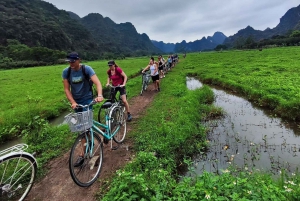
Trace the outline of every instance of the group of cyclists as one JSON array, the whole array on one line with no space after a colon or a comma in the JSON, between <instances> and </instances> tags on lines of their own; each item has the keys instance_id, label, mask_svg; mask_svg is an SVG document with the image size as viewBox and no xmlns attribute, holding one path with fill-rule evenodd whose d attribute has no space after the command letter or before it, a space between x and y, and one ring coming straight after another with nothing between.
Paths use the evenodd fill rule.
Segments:
<instances>
[{"instance_id":1,"label":"group of cyclists","mask_svg":"<svg viewBox=\"0 0 300 201\"><path fill-rule=\"evenodd\" d=\"M154 57L151 57L149 63L142 71L143 74L146 71L150 70L150 74L153 82L155 91L159 92L160 90L160 79L164 78L167 71L171 70L176 64L179 60L179 58L177 54L173 55L169 55L167 60L162 57L164 56L160 55L159 54L158 59L159 60L155 61Z\"/></svg>"},{"instance_id":2,"label":"group of cyclists","mask_svg":"<svg viewBox=\"0 0 300 201\"><path fill-rule=\"evenodd\" d=\"M77 112L81 112L77 107L78 104L85 105L89 104L93 99L97 102L103 101L102 89L102 85L96 74L92 67L80 63L81 60L79 54L76 52L72 52L67 55L67 60L65 60L69 62L69 67L65 68L62 74L64 89L66 96L71 104L71 107ZM154 57L151 57L149 63L142 71L150 70L151 77L154 84L155 91L160 92L160 79L164 78L167 71L172 69L176 64L179 60L178 54L173 55L169 55L167 59L164 59L162 55L158 55L157 61L155 61ZM126 87L127 77L124 71L112 60L108 61L107 80L106 86L110 85L110 83L114 86L121 86L112 92L115 93L120 92L121 98L125 105L126 110L127 114L127 121L131 121L132 117L130 112L130 108L126 98ZM91 85L95 84L97 89L96 99L91 86Z\"/></svg>"}]
</instances>

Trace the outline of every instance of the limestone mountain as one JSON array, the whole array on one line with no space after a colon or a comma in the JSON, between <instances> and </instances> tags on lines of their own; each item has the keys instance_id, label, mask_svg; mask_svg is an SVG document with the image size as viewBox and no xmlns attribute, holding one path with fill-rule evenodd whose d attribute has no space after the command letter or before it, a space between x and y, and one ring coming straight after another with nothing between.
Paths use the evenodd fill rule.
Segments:
<instances>
[{"instance_id":1,"label":"limestone mountain","mask_svg":"<svg viewBox=\"0 0 300 201\"><path fill-rule=\"evenodd\" d=\"M134 54L138 55L155 54L162 52L152 44L149 38L146 34L139 34L136 30L133 24L129 22L117 24L107 17L104 17L100 14L96 13L92 13L82 18L70 13L70 17L77 20L89 31L97 42L102 52L113 52L117 54L123 54L126 56L130 56Z\"/></svg>"},{"instance_id":2,"label":"limestone mountain","mask_svg":"<svg viewBox=\"0 0 300 201\"><path fill-rule=\"evenodd\" d=\"M165 43L161 41L160 42L154 41L152 41L153 44L161 50L167 53L180 52L192 52L196 51L209 50L213 49L218 45L223 43L226 38L226 36L221 32L216 32L212 35L214 36L202 37L202 39L187 43L184 39L181 43L175 43L177 44L171 43Z\"/></svg>"},{"instance_id":3,"label":"limestone mountain","mask_svg":"<svg viewBox=\"0 0 300 201\"><path fill-rule=\"evenodd\" d=\"M17 40L21 43L29 46L30 47L38 46L45 47L52 49L69 51L77 49L82 50L88 50L92 52L96 52L98 48L96 41L93 38L90 32L82 25L78 22L71 19L66 11L60 10L51 4L40 0L0 0L0 45L6 46L7 42L7 39L13 39ZM76 32L74 31L74 27L76 27Z\"/></svg>"},{"instance_id":4,"label":"limestone mountain","mask_svg":"<svg viewBox=\"0 0 300 201\"><path fill-rule=\"evenodd\" d=\"M232 36L229 36L224 42L225 45L229 46L233 46L238 43L239 43L240 40L245 40L250 37L255 41L259 41L265 39L271 38L272 36L279 35L284 35L289 33L294 30L300 30L300 4L299 6L289 9L280 19L280 21L278 25L272 29L268 28L267 27L264 31L256 30L250 26L248 26L244 29L239 30L237 33Z\"/></svg>"},{"instance_id":5,"label":"limestone mountain","mask_svg":"<svg viewBox=\"0 0 300 201\"><path fill-rule=\"evenodd\" d=\"M139 34L131 23L128 22L119 24L114 23L110 18L104 18L99 14L92 13L81 19L77 14L58 9L53 4L40 0L0 0L0 60L5 57L9 60L13 57L9 52L9 48L5 48L9 45L9 40L14 40L29 48L37 47L46 48L50 50L63 52L76 51L80 52L84 59L89 59L89 60L102 58L109 53L109 58L116 58L123 55L132 56L144 55L162 52L154 46L146 34ZM44 49L36 49L40 50L47 51ZM27 51L28 55L31 52Z\"/></svg>"},{"instance_id":6,"label":"limestone mountain","mask_svg":"<svg viewBox=\"0 0 300 201\"><path fill-rule=\"evenodd\" d=\"M164 43L163 41L159 41L151 40L151 41L154 45L155 46L161 50L162 51L166 53L172 53L174 52L175 44L173 43Z\"/></svg>"}]
</instances>

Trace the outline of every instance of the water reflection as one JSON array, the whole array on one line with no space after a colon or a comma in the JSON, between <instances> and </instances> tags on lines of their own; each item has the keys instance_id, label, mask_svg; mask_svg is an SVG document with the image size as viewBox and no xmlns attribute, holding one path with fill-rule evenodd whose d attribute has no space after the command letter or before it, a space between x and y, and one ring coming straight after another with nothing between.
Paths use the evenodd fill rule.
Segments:
<instances>
[{"instance_id":1,"label":"water reflection","mask_svg":"<svg viewBox=\"0 0 300 201\"><path fill-rule=\"evenodd\" d=\"M195 170L199 175L205 170L211 172L219 173L221 169L226 170L230 164L237 165L237 168L255 169L264 170L277 174L283 167L290 172L294 172L299 164L300 148L299 127L295 124L291 122L283 122L278 118L270 116L270 112L262 110L253 106L250 102L245 99L216 88L212 87L215 97L214 105L223 108L226 114L224 118L208 122L205 125L211 128L207 138L210 146L209 152L203 155L199 155L195 162ZM194 78L187 78L187 87L191 90L202 87L202 83Z\"/></svg>"}]
</instances>

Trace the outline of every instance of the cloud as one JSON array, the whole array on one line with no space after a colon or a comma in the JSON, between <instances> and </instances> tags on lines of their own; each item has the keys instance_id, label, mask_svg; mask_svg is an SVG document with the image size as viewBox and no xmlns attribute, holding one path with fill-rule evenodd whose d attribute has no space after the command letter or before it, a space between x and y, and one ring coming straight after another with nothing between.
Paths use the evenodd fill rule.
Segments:
<instances>
[{"instance_id":1,"label":"cloud","mask_svg":"<svg viewBox=\"0 0 300 201\"><path fill-rule=\"evenodd\" d=\"M291 0L287 1L277 0L184 0L128 0L73 0L71 4L69 0L46 0L58 8L73 12L83 17L90 13L100 13L103 17L108 17L117 23L131 22L135 27L139 33L145 33L153 40L176 43L185 40L188 42L200 39L204 36L211 36L217 31L221 31L227 36L233 35L239 30L244 28L249 25L258 30L263 30L268 27L273 28L279 23L279 19L291 8L299 5L299 0Z\"/></svg>"}]
</instances>

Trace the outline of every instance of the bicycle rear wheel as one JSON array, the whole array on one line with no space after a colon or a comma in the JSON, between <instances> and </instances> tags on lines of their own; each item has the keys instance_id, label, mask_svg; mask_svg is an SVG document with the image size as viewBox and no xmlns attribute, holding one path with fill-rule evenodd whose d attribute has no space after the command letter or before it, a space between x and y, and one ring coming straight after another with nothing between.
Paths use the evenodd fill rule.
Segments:
<instances>
[{"instance_id":1,"label":"bicycle rear wheel","mask_svg":"<svg viewBox=\"0 0 300 201\"><path fill-rule=\"evenodd\" d=\"M0 163L0 200L4 200L8 201L13 200L23 200L27 195L31 189L36 175L37 169L37 165L35 160L33 157L23 154L16 154L3 159Z\"/></svg>"},{"instance_id":2,"label":"bicycle rear wheel","mask_svg":"<svg viewBox=\"0 0 300 201\"><path fill-rule=\"evenodd\" d=\"M83 133L79 135L75 141L71 150L69 161L69 168L71 176L74 182L78 185L82 187L87 187L93 184L97 179L100 173L102 165L103 157L103 149L101 141L99 135L95 133L93 136L93 147L91 155L90 150L92 145L92 141L91 136L89 131ZM83 159L82 163L77 164L79 157L85 153ZM88 150L86 154L86 152L86 145ZM88 143L86 142L88 138Z\"/></svg>"},{"instance_id":3,"label":"bicycle rear wheel","mask_svg":"<svg viewBox=\"0 0 300 201\"><path fill-rule=\"evenodd\" d=\"M111 133L114 133L118 128L118 130L114 136L113 135L113 140L117 143L121 143L124 141L126 134L127 130L126 129L126 119L125 108L123 107L115 107L111 112L110 116L111 122Z\"/></svg>"}]
</instances>

